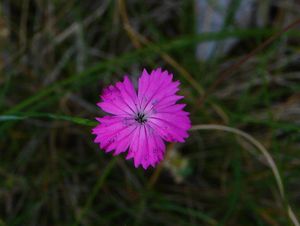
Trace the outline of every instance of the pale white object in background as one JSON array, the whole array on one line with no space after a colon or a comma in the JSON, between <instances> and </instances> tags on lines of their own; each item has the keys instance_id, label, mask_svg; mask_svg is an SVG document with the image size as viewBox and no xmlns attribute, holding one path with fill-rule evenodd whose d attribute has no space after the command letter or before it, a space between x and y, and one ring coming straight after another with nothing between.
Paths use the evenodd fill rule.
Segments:
<instances>
[{"instance_id":1,"label":"pale white object in background","mask_svg":"<svg viewBox=\"0 0 300 226\"><path fill-rule=\"evenodd\" d=\"M230 30L231 27L245 28L249 26L253 15L253 9L257 7L256 5L257 1L255 0L242 0L238 3L237 8L234 15L233 24L230 24L226 27L224 27L227 15L228 15L232 0L195 0L197 33L199 34L207 32L216 32L224 30L222 29ZM213 41L202 43L198 45L196 51L196 55L197 59L202 60L208 59L212 56L220 56L227 52L238 40L233 38L222 41ZM264 2L269 2L268 0Z\"/></svg>"}]
</instances>

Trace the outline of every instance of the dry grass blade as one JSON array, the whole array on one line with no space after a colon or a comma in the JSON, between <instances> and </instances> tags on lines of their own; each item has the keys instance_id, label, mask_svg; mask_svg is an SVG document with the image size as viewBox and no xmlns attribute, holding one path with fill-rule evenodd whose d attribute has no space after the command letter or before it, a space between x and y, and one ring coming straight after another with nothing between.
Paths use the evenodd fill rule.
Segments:
<instances>
[{"instance_id":1,"label":"dry grass blade","mask_svg":"<svg viewBox=\"0 0 300 226\"><path fill-rule=\"evenodd\" d=\"M141 34L136 31L135 30L131 25L128 18L126 7L124 0L119 0L118 3L120 14L123 20L124 28L128 35L132 43L135 48L140 48L144 45L148 45L152 44L150 40L149 40ZM154 50L158 53L159 53L163 60L178 71L180 75L182 75L189 83L200 95L200 96L204 96L205 94L204 88L202 87L200 83L195 80L193 76L189 73L187 69L185 68L171 56L157 47L153 46ZM225 112L221 107L216 104L212 103L211 102L212 107L214 110L220 117L225 123L228 123L228 117Z\"/></svg>"},{"instance_id":2,"label":"dry grass blade","mask_svg":"<svg viewBox=\"0 0 300 226\"><path fill-rule=\"evenodd\" d=\"M291 23L283 29L270 37L257 47L254 49L249 53L243 57L237 62L221 73L219 77L207 90L205 94L201 97L199 102L201 106L206 98L207 97L225 80L236 71L239 67L245 63L255 55L264 49L278 38L291 29L300 24L300 18L298 18L298 19Z\"/></svg>"},{"instance_id":3,"label":"dry grass blade","mask_svg":"<svg viewBox=\"0 0 300 226\"><path fill-rule=\"evenodd\" d=\"M241 130L234 128L222 125L196 125L191 128L191 131L204 130L218 130L233 133L239 136L240 136L249 142L261 152L266 159L271 169L276 181L281 197L287 209L287 213L291 221L293 222L294 226L300 226L299 222L294 212L288 202L285 194L283 182L278 169L274 160L270 154L262 144L253 137L247 133Z\"/></svg>"}]
</instances>

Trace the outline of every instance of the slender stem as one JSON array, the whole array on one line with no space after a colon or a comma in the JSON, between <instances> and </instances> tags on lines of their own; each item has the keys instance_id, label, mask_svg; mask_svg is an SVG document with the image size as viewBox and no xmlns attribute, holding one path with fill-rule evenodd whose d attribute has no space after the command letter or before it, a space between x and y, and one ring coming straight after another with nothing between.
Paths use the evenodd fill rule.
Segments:
<instances>
[{"instance_id":1,"label":"slender stem","mask_svg":"<svg viewBox=\"0 0 300 226\"><path fill-rule=\"evenodd\" d=\"M221 83L234 73L239 67L250 59L259 52L265 48L274 41L288 31L294 27L300 24L300 18L299 18L284 28L280 31L276 33L266 40L264 42L254 49L249 53L227 69L222 72L221 73L219 77L207 90L204 94L199 100L199 106L203 106L202 105L207 96Z\"/></svg>"},{"instance_id":2,"label":"slender stem","mask_svg":"<svg viewBox=\"0 0 300 226\"><path fill-rule=\"evenodd\" d=\"M77 218L75 224L74 222L73 226L77 226L80 225L80 224L86 215L92 204L98 193L104 184L106 179L116 164L117 160L117 158L114 158L114 159L110 161L106 167L104 169L101 176L100 176L88 197L86 202L83 208L80 212Z\"/></svg>"},{"instance_id":3,"label":"slender stem","mask_svg":"<svg viewBox=\"0 0 300 226\"><path fill-rule=\"evenodd\" d=\"M206 125L202 124L204 125L196 125L191 128L191 131L204 130L218 130L233 133L240 136L250 143L255 147L263 154L267 161L271 169L276 181L281 197L287 209L287 213L291 221L293 222L294 226L300 226L299 222L293 210L289 204L286 198L283 182L281 177L277 166L274 160L267 150L262 144L249 134L241 130L234 128L222 125L214 125L212 124Z\"/></svg>"}]
</instances>

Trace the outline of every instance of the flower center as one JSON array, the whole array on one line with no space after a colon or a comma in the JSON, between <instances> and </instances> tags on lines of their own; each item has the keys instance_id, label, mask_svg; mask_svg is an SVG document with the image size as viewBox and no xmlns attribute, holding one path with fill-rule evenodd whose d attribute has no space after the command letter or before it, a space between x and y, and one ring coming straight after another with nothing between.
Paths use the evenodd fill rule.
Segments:
<instances>
[{"instance_id":1,"label":"flower center","mask_svg":"<svg viewBox=\"0 0 300 226\"><path fill-rule=\"evenodd\" d=\"M136 121L141 124L145 124L143 123L147 122L147 119L145 114L144 113L140 113L139 111L135 117L135 121Z\"/></svg>"}]
</instances>

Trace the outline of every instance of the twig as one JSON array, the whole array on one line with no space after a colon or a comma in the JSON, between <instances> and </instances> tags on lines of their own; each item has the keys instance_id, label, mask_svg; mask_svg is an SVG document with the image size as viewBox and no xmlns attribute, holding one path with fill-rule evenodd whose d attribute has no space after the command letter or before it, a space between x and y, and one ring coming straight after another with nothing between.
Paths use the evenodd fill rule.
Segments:
<instances>
[{"instance_id":1,"label":"twig","mask_svg":"<svg viewBox=\"0 0 300 226\"><path fill-rule=\"evenodd\" d=\"M300 226L299 222L297 219L295 214L289 204L286 198L284 187L278 168L275 162L272 157L263 145L253 137L249 134L241 130L234 128L222 125L215 125L211 124L209 125L196 125L191 128L191 131L202 130L218 130L233 133L240 136L250 143L255 147L263 154L267 161L271 169L276 181L281 197L286 207L288 215L291 221L293 222L294 226Z\"/></svg>"},{"instance_id":2,"label":"twig","mask_svg":"<svg viewBox=\"0 0 300 226\"><path fill-rule=\"evenodd\" d=\"M204 102L208 95L212 93L214 89L215 89L225 80L230 76L236 72L239 67L246 62L251 58L270 44L275 40L292 28L299 24L300 24L300 18L290 24L282 30L272 36L265 41L260 45L253 50L248 54L241 59L230 67L222 72L221 73L219 77L207 90L203 96L199 98L198 106L202 106Z\"/></svg>"}]
</instances>

